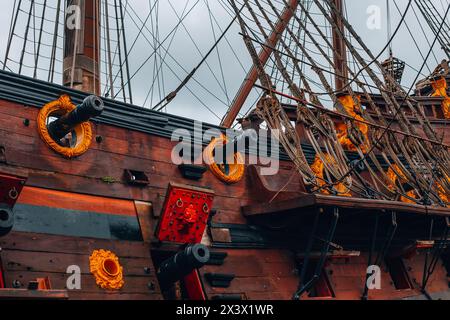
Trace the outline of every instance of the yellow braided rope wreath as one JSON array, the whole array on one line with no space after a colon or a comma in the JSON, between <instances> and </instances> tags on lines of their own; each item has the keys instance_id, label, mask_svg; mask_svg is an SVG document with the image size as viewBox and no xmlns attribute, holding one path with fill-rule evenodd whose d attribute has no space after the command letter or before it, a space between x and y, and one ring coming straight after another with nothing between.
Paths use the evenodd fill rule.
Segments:
<instances>
[{"instance_id":1,"label":"yellow braided rope wreath","mask_svg":"<svg viewBox=\"0 0 450 320\"><path fill-rule=\"evenodd\" d=\"M64 147L57 143L50 135L47 128L47 119L51 116L60 116L68 113L74 110L76 107L71 101L69 95L62 95L59 99L46 104L40 111L37 120L37 125L39 133L43 141L52 149L58 153L70 159L84 154L89 148L92 140L92 130L90 122L85 122L76 126L74 130L76 134L76 145L73 147Z\"/></svg>"},{"instance_id":2,"label":"yellow braided rope wreath","mask_svg":"<svg viewBox=\"0 0 450 320\"><path fill-rule=\"evenodd\" d=\"M222 181L228 184L233 184L239 182L243 177L245 172L245 168L244 161L242 155L238 152L234 154L234 162L226 165L222 164L218 164L214 162L214 151L217 146L221 146L228 142L228 138L224 134L219 138L214 138L212 142L205 148L204 153L204 157L212 173L218 178Z\"/></svg>"},{"instance_id":3,"label":"yellow braided rope wreath","mask_svg":"<svg viewBox=\"0 0 450 320\"><path fill-rule=\"evenodd\" d=\"M124 284L123 275L123 267L120 265L118 257L112 252L107 250L99 249L101 250L94 250L90 258L90 272L94 275L97 285L104 289L109 290L118 290L122 288Z\"/></svg>"}]
</instances>

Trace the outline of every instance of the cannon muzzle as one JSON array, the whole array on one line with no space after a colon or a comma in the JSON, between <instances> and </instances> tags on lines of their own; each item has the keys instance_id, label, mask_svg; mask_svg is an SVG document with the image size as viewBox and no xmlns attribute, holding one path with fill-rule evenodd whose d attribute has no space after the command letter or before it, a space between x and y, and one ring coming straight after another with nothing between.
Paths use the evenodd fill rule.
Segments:
<instances>
[{"instance_id":1,"label":"cannon muzzle","mask_svg":"<svg viewBox=\"0 0 450 320\"><path fill-rule=\"evenodd\" d=\"M157 273L161 289L164 291L170 287L174 283L182 279L194 270L203 266L207 263L210 257L210 253L208 248L201 244L197 244L193 245L190 245L180 252L179 252L172 257L166 260L161 264Z\"/></svg>"},{"instance_id":2,"label":"cannon muzzle","mask_svg":"<svg viewBox=\"0 0 450 320\"><path fill-rule=\"evenodd\" d=\"M9 206L0 203L0 237L7 235L12 229L13 228L14 220L14 215L12 210Z\"/></svg>"},{"instance_id":3,"label":"cannon muzzle","mask_svg":"<svg viewBox=\"0 0 450 320\"><path fill-rule=\"evenodd\" d=\"M48 125L48 131L52 138L57 141L61 139L74 130L75 127L80 124L87 121L92 118L100 115L104 108L104 104L102 100L98 96L92 95L84 99L83 103L78 106L73 111L62 116Z\"/></svg>"}]
</instances>

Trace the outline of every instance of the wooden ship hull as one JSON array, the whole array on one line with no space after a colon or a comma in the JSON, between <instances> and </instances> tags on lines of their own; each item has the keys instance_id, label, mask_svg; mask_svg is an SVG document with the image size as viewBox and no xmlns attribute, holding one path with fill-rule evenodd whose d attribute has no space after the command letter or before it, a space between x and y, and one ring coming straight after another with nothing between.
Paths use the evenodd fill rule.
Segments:
<instances>
[{"instance_id":1,"label":"wooden ship hull","mask_svg":"<svg viewBox=\"0 0 450 320\"><path fill-rule=\"evenodd\" d=\"M179 141L172 141L172 131L182 128L194 136L196 124L194 120L154 111L105 98L103 113L85 122L90 125L89 145L82 154L75 156L55 152L42 135L41 111L49 104L65 95L76 105L81 105L90 92L97 92L98 81L87 69L75 74L77 85L70 82L70 55L65 56L65 84L72 83L73 89L0 70L0 198L7 207L0 206L0 262L0 299L48 299L105 300L109 299L170 300L334 300L449 299L450 252L447 247L450 211L446 206L426 205L401 201L365 199L312 192L287 153L281 150L279 172L273 176L262 175L263 164L245 164L242 178L232 184L225 183L206 165L180 165L173 162L173 151ZM442 110L445 97L419 97L426 115L448 151L450 121ZM304 125L298 121L295 126L308 164L312 166L317 155L306 137ZM189 248L210 257L198 265L181 262ZM252 114L241 121L243 128L259 128L260 121ZM284 110L292 122L297 121L297 106L284 105ZM379 277L372 284L370 268L380 266ZM371 95L381 111L386 107L381 96ZM203 124L202 133L210 129L225 131L225 127ZM259 150L248 148L242 153L257 155ZM13 212L14 218L12 230L6 225ZM339 115L334 116L335 124L345 123ZM95 49L86 55L95 61L96 54ZM357 153L348 151L348 158L359 158ZM402 130L395 121L391 130ZM200 243L205 247L186 246ZM414 124L414 115L407 115Z\"/></svg>"},{"instance_id":2,"label":"wooden ship hull","mask_svg":"<svg viewBox=\"0 0 450 320\"><path fill-rule=\"evenodd\" d=\"M369 252L370 226L377 215L384 217L389 210L398 211L399 230L391 247L404 254L404 267L411 282L408 289L397 289L391 274L383 270L381 276L382 290L369 291L369 299L398 299L422 295L419 284L422 279L424 259L427 255L426 244L415 240L427 240L427 221L432 217L447 217L449 209L392 202L324 196L306 195L301 178L291 180L288 193L280 196L271 204L265 204L294 172L290 161L283 160L276 178L267 179L258 175L258 167L247 167L245 178L235 185L226 185L207 170L199 181L184 178L182 170L170 160L175 142L170 141L169 128L181 125L193 128L193 120L152 113L140 108L105 100L106 112L93 123L94 142L85 155L69 161L53 151L39 138L36 121L41 105L58 98L60 92L68 93L75 101L81 101L85 94L65 88L3 72L0 76L1 158L0 168L2 176L26 177L26 182L15 206L15 221L13 231L0 239L2 266L5 287L26 289L29 283L39 278L50 278L53 290L63 290L57 295L42 293L41 298L63 297L73 299L163 299L155 270L163 257L180 249L178 245L159 242L154 234L170 182L214 189L214 214L208 223L207 232L211 246L212 262L199 270L205 295L210 299L231 298L264 300L269 299L291 299L299 284L299 261L312 228L312 216L317 209L329 211L337 207L341 209L341 215L334 241L346 249L335 248L329 252L323 275L325 282L320 282L318 297L305 298L360 299L363 293ZM110 250L117 254L123 267L125 284L118 293L99 288L89 270L89 257L95 249ZM442 259L436 266L427 288L428 295L444 298L448 297L448 260ZM67 267L78 264L82 271L82 290L66 290ZM124 175L127 170L142 172L148 177L148 186L131 185ZM388 217L380 227L378 245L382 245L389 233ZM140 118L144 119L138 129L130 128L129 117ZM293 225L288 234L276 230L284 223ZM329 222L324 222L322 231L326 233ZM127 114L120 117L112 117L125 110ZM312 257L317 260L319 252L316 248ZM10 291L3 289L1 294L7 295Z\"/></svg>"}]
</instances>

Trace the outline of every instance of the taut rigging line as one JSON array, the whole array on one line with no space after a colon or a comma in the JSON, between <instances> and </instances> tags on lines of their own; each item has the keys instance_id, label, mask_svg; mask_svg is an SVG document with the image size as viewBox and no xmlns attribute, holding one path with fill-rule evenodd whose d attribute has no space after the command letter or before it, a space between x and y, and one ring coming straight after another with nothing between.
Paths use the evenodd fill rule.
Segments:
<instances>
[{"instance_id":1,"label":"taut rigging line","mask_svg":"<svg viewBox=\"0 0 450 320\"><path fill-rule=\"evenodd\" d=\"M392 133L398 134L409 137L420 139L424 141L428 142L432 144L441 146L445 148L450 149L450 145L445 143L434 140L429 139L421 136L415 135L390 128L374 123L368 121L362 120L357 119L351 116L332 110L326 108L315 104L308 101L299 99L293 96L288 95L273 89L270 89L257 84L253 86L268 92L272 92L272 93L292 100L301 103L305 104L314 108L322 112L334 115L350 120L371 126L379 129L383 129Z\"/></svg>"},{"instance_id":2,"label":"taut rigging line","mask_svg":"<svg viewBox=\"0 0 450 320\"><path fill-rule=\"evenodd\" d=\"M213 45L207 53L202 59L197 66L193 69L176 89L170 93L162 100L152 108L153 110L160 111L166 107L177 95L181 90L190 80L201 66L207 59L216 48L225 36L229 30L233 25L237 18L237 14L235 16L224 31L222 32L221 36L217 39ZM243 5L239 12L241 12L244 7Z\"/></svg>"},{"instance_id":3,"label":"taut rigging line","mask_svg":"<svg viewBox=\"0 0 450 320\"><path fill-rule=\"evenodd\" d=\"M437 33L425 59L412 85L401 103L399 104L400 106L397 110L392 119L388 124L383 133L379 137L377 141L372 146L368 152L364 156L362 159L358 160L358 164L362 163L367 157L370 153L372 153L381 141L384 136L390 128L394 123L397 116L401 109L401 106L408 98L411 92L414 85L417 81L425 65L433 50L434 46L439 39L439 34L441 31L450 10L450 6L446 12L441 24L440 28ZM348 173L340 178L339 181L343 181L347 177L351 175L355 171L355 167L351 168Z\"/></svg>"}]
</instances>

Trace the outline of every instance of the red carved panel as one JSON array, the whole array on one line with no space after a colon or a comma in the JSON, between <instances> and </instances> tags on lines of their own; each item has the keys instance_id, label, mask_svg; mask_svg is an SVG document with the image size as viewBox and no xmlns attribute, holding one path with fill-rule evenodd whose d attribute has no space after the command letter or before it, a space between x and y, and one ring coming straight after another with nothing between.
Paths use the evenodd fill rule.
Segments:
<instances>
[{"instance_id":1,"label":"red carved panel","mask_svg":"<svg viewBox=\"0 0 450 320\"><path fill-rule=\"evenodd\" d=\"M161 241L166 241L180 243L200 243L205 229L210 211L212 207L214 196L214 191L207 189L175 184L170 184L165 201L157 231L157 238Z\"/></svg>"}]
</instances>

